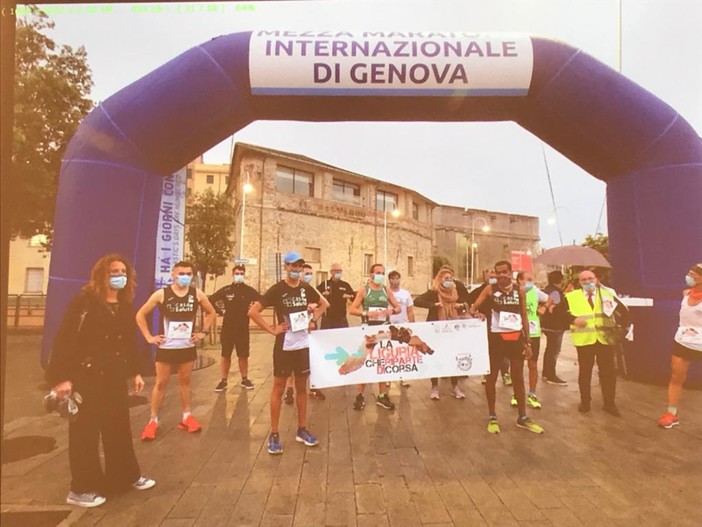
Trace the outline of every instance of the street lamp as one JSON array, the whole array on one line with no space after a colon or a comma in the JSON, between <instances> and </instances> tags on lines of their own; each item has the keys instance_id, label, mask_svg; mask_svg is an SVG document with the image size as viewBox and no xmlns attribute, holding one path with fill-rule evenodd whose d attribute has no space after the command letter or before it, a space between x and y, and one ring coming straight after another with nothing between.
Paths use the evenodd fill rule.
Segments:
<instances>
[{"instance_id":1,"label":"street lamp","mask_svg":"<svg viewBox=\"0 0 702 527\"><path fill-rule=\"evenodd\" d=\"M557 206L549 212L549 216L547 220L548 225L554 225L557 227L560 241L561 245L563 245L563 240L561 228L561 225L558 218L558 210L561 209L567 210L567 208L562 206Z\"/></svg>"},{"instance_id":2,"label":"street lamp","mask_svg":"<svg viewBox=\"0 0 702 527\"><path fill-rule=\"evenodd\" d=\"M475 268L475 249L479 246L475 241L475 226L476 220L482 221L484 225L480 228L484 234L490 231L490 227L488 223L488 220L483 217L473 215L471 222L471 260L470 273L469 288L473 284Z\"/></svg>"},{"instance_id":3,"label":"street lamp","mask_svg":"<svg viewBox=\"0 0 702 527\"><path fill-rule=\"evenodd\" d=\"M246 196L249 193L253 191L253 187L248 181L249 177L249 173L247 170L246 175L247 182L242 186L242 206L241 227L240 244L239 255L239 259L243 258L244 239L245 229L245 218Z\"/></svg>"},{"instance_id":4,"label":"street lamp","mask_svg":"<svg viewBox=\"0 0 702 527\"><path fill-rule=\"evenodd\" d=\"M388 247L387 238L387 221L388 213L387 209L384 209L384 257L383 264L387 271L387 251ZM397 218L401 215L400 210L396 208L391 211L392 218Z\"/></svg>"}]
</instances>

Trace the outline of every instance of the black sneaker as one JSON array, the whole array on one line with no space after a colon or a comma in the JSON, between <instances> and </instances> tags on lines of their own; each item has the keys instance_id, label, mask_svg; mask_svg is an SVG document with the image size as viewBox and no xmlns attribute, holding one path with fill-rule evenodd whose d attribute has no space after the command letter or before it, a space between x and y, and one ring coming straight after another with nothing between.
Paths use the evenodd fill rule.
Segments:
<instances>
[{"instance_id":1,"label":"black sneaker","mask_svg":"<svg viewBox=\"0 0 702 527\"><path fill-rule=\"evenodd\" d=\"M318 389L311 389L310 391L310 395L320 400L325 400L326 398L322 391Z\"/></svg>"},{"instance_id":2,"label":"black sneaker","mask_svg":"<svg viewBox=\"0 0 702 527\"><path fill-rule=\"evenodd\" d=\"M567 382L561 379L557 376L553 376L545 379L547 383L555 385L563 386L567 386Z\"/></svg>"},{"instance_id":3,"label":"black sneaker","mask_svg":"<svg viewBox=\"0 0 702 527\"><path fill-rule=\"evenodd\" d=\"M240 386L248 390L250 390L254 389L254 386L252 382L247 378L243 378L240 383Z\"/></svg>"},{"instance_id":4,"label":"black sneaker","mask_svg":"<svg viewBox=\"0 0 702 527\"><path fill-rule=\"evenodd\" d=\"M215 388L214 391L217 392L222 392L226 390L228 385L227 381L225 380L221 380Z\"/></svg>"},{"instance_id":5,"label":"black sneaker","mask_svg":"<svg viewBox=\"0 0 702 527\"><path fill-rule=\"evenodd\" d=\"M363 393L358 393L355 399L355 401L353 407L356 410L363 410L365 407L365 399Z\"/></svg>"},{"instance_id":6,"label":"black sneaker","mask_svg":"<svg viewBox=\"0 0 702 527\"><path fill-rule=\"evenodd\" d=\"M291 405L294 403L294 392L292 388L288 388L284 396L283 400L286 404Z\"/></svg>"},{"instance_id":7,"label":"black sneaker","mask_svg":"<svg viewBox=\"0 0 702 527\"><path fill-rule=\"evenodd\" d=\"M608 405L603 405L603 410L607 413L615 417L621 417L621 414L616 405L612 404Z\"/></svg>"},{"instance_id":8,"label":"black sneaker","mask_svg":"<svg viewBox=\"0 0 702 527\"><path fill-rule=\"evenodd\" d=\"M590 403L581 402L578 407L578 411L582 413L586 413L590 411L591 407Z\"/></svg>"},{"instance_id":9,"label":"black sneaker","mask_svg":"<svg viewBox=\"0 0 702 527\"><path fill-rule=\"evenodd\" d=\"M390 400L388 395L386 394L382 394L377 397L376 404L379 406L388 410L393 410L395 409L395 405Z\"/></svg>"}]
</instances>

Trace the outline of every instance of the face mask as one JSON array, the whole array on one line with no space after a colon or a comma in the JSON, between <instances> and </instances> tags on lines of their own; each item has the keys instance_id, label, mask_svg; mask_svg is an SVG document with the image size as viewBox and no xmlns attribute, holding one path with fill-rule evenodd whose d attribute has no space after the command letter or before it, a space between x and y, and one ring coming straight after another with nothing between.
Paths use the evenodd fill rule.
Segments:
<instances>
[{"instance_id":1,"label":"face mask","mask_svg":"<svg viewBox=\"0 0 702 527\"><path fill-rule=\"evenodd\" d=\"M373 280L375 284L380 285L384 284L385 280L385 275L381 274L375 274Z\"/></svg>"},{"instance_id":2,"label":"face mask","mask_svg":"<svg viewBox=\"0 0 702 527\"><path fill-rule=\"evenodd\" d=\"M497 283L500 287L505 287L509 286L512 282L512 280L510 276L501 276L497 278L496 277Z\"/></svg>"},{"instance_id":3,"label":"face mask","mask_svg":"<svg viewBox=\"0 0 702 527\"><path fill-rule=\"evenodd\" d=\"M288 271L288 277L292 280L299 280L300 276L300 271L294 271L290 270L292 271Z\"/></svg>"},{"instance_id":4,"label":"face mask","mask_svg":"<svg viewBox=\"0 0 702 527\"><path fill-rule=\"evenodd\" d=\"M447 289L451 288L455 285L454 284L453 280L448 280L448 279L442 281L442 286Z\"/></svg>"},{"instance_id":5,"label":"face mask","mask_svg":"<svg viewBox=\"0 0 702 527\"><path fill-rule=\"evenodd\" d=\"M309 284L310 283L312 282L313 275L311 274L307 274L303 276L303 278L304 282Z\"/></svg>"},{"instance_id":6,"label":"face mask","mask_svg":"<svg viewBox=\"0 0 702 527\"><path fill-rule=\"evenodd\" d=\"M497 283L497 278L495 277L490 277L492 278L488 278L488 284L493 285Z\"/></svg>"},{"instance_id":7,"label":"face mask","mask_svg":"<svg viewBox=\"0 0 702 527\"><path fill-rule=\"evenodd\" d=\"M400 280L398 280L392 279L394 280L390 280L390 283L391 287L395 288L399 288L400 282Z\"/></svg>"},{"instance_id":8,"label":"face mask","mask_svg":"<svg viewBox=\"0 0 702 527\"><path fill-rule=\"evenodd\" d=\"M187 275L178 275L177 279L177 283L182 287L186 287L189 286L192 280L192 277Z\"/></svg>"},{"instance_id":9,"label":"face mask","mask_svg":"<svg viewBox=\"0 0 702 527\"><path fill-rule=\"evenodd\" d=\"M582 284L582 287L585 291L590 292L594 291L596 287L596 284L593 282L590 283Z\"/></svg>"},{"instance_id":10,"label":"face mask","mask_svg":"<svg viewBox=\"0 0 702 527\"><path fill-rule=\"evenodd\" d=\"M110 287L113 289L118 290L122 289L126 286L127 282L127 276L111 276L109 280Z\"/></svg>"},{"instance_id":11,"label":"face mask","mask_svg":"<svg viewBox=\"0 0 702 527\"><path fill-rule=\"evenodd\" d=\"M336 272L332 274L333 278L337 280L341 279L342 273L340 272Z\"/></svg>"},{"instance_id":12,"label":"face mask","mask_svg":"<svg viewBox=\"0 0 702 527\"><path fill-rule=\"evenodd\" d=\"M235 283L242 283L244 282L245 276L240 274L236 274L232 276Z\"/></svg>"},{"instance_id":13,"label":"face mask","mask_svg":"<svg viewBox=\"0 0 702 527\"><path fill-rule=\"evenodd\" d=\"M526 282L525 285L525 289L526 291L530 291L534 287L534 283L532 282Z\"/></svg>"},{"instance_id":14,"label":"face mask","mask_svg":"<svg viewBox=\"0 0 702 527\"><path fill-rule=\"evenodd\" d=\"M696 281L695 280L692 276L688 275L686 275L685 278L685 282L688 287L693 287L696 285Z\"/></svg>"}]
</instances>

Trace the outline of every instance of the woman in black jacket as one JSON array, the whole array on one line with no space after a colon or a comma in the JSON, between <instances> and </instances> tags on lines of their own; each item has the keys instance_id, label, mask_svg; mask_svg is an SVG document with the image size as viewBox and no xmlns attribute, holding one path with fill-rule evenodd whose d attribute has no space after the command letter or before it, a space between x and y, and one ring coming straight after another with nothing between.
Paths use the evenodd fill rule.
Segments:
<instances>
[{"instance_id":1,"label":"woman in black jacket","mask_svg":"<svg viewBox=\"0 0 702 527\"><path fill-rule=\"evenodd\" d=\"M66 503L84 507L96 507L106 502L105 493L135 488L143 491L154 486L155 481L142 476L133 449L129 415L127 378L133 378L134 393L140 393L144 384L137 368L137 349L135 315L132 303L136 282L134 269L127 259L118 254L108 254L99 259L92 269L89 282L71 302L65 314L54 342L52 354L47 370L47 376L59 398L67 397L74 391L80 394L82 399L76 419L69 423L69 457L72 480ZM100 464L99 447L100 436L102 440L105 462L104 473Z\"/></svg>"},{"instance_id":2,"label":"woman in black jacket","mask_svg":"<svg viewBox=\"0 0 702 527\"><path fill-rule=\"evenodd\" d=\"M433 281L432 288L414 300L415 306L428 309L426 321L449 320L458 319L467 309L465 303L467 292L464 285L453 280L453 271L447 267L442 267L437 274ZM465 395L458 386L459 377L451 377L452 390L451 395L458 399L464 399ZM439 400L438 378L432 378L430 398L434 400Z\"/></svg>"}]
</instances>

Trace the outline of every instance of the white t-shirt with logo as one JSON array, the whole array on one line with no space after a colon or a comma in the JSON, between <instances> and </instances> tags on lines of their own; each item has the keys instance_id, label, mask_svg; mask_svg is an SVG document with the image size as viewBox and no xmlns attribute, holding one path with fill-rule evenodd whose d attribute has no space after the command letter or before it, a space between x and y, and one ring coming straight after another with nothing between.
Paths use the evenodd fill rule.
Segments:
<instances>
[{"instance_id":1,"label":"white t-shirt with logo","mask_svg":"<svg viewBox=\"0 0 702 527\"><path fill-rule=\"evenodd\" d=\"M409 321L407 313L407 308L413 306L413 300L410 292L406 289L400 288L398 291L392 291L395 298L400 305L401 311L399 314L390 314L390 323L396 324L397 323L408 323Z\"/></svg>"}]
</instances>

